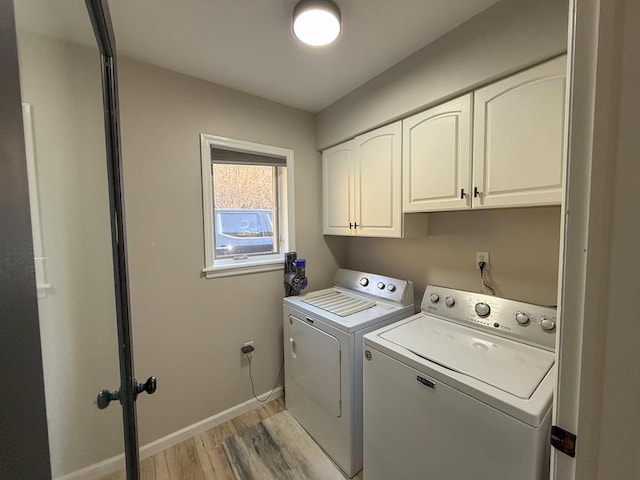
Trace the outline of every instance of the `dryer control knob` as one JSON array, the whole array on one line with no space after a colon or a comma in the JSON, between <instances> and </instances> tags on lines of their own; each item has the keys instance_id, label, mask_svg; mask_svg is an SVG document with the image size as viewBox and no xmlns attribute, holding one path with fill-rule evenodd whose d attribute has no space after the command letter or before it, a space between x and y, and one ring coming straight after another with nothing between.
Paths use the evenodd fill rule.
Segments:
<instances>
[{"instance_id":1,"label":"dryer control knob","mask_svg":"<svg viewBox=\"0 0 640 480\"><path fill-rule=\"evenodd\" d=\"M555 321L546 317L542 317L540 320L540 324L543 330L550 331L554 329L556 325Z\"/></svg>"},{"instance_id":2,"label":"dryer control knob","mask_svg":"<svg viewBox=\"0 0 640 480\"><path fill-rule=\"evenodd\" d=\"M487 317L490 313L491 310L489 305L483 302L480 302L475 305L475 311L478 316L483 317Z\"/></svg>"},{"instance_id":3,"label":"dryer control knob","mask_svg":"<svg viewBox=\"0 0 640 480\"><path fill-rule=\"evenodd\" d=\"M387 286L387 290L391 292L397 291L396 290L396 286L393 284L388 284Z\"/></svg>"},{"instance_id":4,"label":"dryer control knob","mask_svg":"<svg viewBox=\"0 0 640 480\"><path fill-rule=\"evenodd\" d=\"M449 307L451 307L455 305L455 300L453 297L449 296L448 295L445 299L445 304Z\"/></svg>"},{"instance_id":5,"label":"dryer control knob","mask_svg":"<svg viewBox=\"0 0 640 480\"><path fill-rule=\"evenodd\" d=\"M515 319L519 325L527 325L525 324L529 323L529 318L527 314L520 312L519 312L515 315Z\"/></svg>"},{"instance_id":6,"label":"dryer control knob","mask_svg":"<svg viewBox=\"0 0 640 480\"><path fill-rule=\"evenodd\" d=\"M430 296L430 300L432 303L436 303L438 302L440 298L438 294L436 293L432 293Z\"/></svg>"},{"instance_id":7,"label":"dryer control knob","mask_svg":"<svg viewBox=\"0 0 640 480\"><path fill-rule=\"evenodd\" d=\"M369 284L369 280L365 277L362 277L359 282L360 284L361 285L365 287Z\"/></svg>"},{"instance_id":8,"label":"dryer control knob","mask_svg":"<svg viewBox=\"0 0 640 480\"><path fill-rule=\"evenodd\" d=\"M383 290L385 288L385 284L383 282L379 282L377 285L377 287L381 290Z\"/></svg>"}]
</instances>

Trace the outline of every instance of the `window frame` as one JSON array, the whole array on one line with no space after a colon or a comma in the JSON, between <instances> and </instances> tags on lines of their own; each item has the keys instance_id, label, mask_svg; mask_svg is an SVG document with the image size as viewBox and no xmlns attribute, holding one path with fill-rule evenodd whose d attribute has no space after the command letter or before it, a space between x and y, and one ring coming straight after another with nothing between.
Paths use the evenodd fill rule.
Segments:
<instances>
[{"instance_id":1,"label":"window frame","mask_svg":"<svg viewBox=\"0 0 640 480\"><path fill-rule=\"evenodd\" d=\"M205 264L202 270L206 278L216 278L279 270L284 269L284 253L295 250L294 176L294 151L289 149L202 133L200 137L204 240L204 255ZM276 212L274 216L274 236L277 230L280 252L251 256L240 260L231 258L215 259L215 225L213 197L213 182L211 152L212 147L236 151L282 158L286 159L286 167L276 167L277 175L274 187L277 199Z\"/></svg>"}]
</instances>

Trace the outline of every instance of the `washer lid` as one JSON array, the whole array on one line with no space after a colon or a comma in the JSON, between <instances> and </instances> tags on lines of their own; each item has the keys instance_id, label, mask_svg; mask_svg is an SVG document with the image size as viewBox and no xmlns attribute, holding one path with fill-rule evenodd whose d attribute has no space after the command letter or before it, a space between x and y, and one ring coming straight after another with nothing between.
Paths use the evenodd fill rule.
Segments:
<instances>
[{"instance_id":1,"label":"washer lid","mask_svg":"<svg viewBox=\"0 0 640 480\"><path fill-rule=\"evenodd\" d=\"M454 371L474 378L523 399L529 399L554 363L554 354L544 350L478 331L426 315L417 315L415 319L384 331L378 336L402 347L421 357Z\"/></svg>"}]
</instances>

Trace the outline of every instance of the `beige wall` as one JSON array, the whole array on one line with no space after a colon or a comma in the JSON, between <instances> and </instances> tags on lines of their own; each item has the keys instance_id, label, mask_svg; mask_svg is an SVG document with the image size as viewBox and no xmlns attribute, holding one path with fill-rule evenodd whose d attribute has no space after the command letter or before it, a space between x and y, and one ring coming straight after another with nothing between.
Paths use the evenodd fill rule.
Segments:
<instances>
[{"instance_id":1,"label":"beige wall","mask_svg":"<svg viewBox=\"0 0 640 480\"><path fill-rule=\"evenodd\" d=\"M32 105L35 156L40 200L41 226L47 281L52 287L38 303L40 323L52 474L54 478L123 452L121 410L118 405L100 411L94 403L99 390L117 388L119 383L112 260L111 249L100 64L97 50L64 44L23 32L18 17L18 39L22 100Z\"/></svg>"},{"instance_id":2,"label":"beige wall","mask_svg":"<svg viewBox=\"0 0 640 480\"><path fill-rule=\"evenodd\" d=\"M361 87L332 104L318 114L318 148L323 149L383 124L436 104L498 78L567 51L568 2L561 0L505 0L496 4L419 51L411 55Z\"/></svg>"},{"instance_id":3,"label":"beige wall","mask_svg":"<svg viewBox=\"0 0 640 480\"><path fill-rule=\"evenodd\" d=\"M490 268L488 278L499 296L545 305L555 305L557 296L557 278L559 247L560 207L554 207L472 211L462 212L432 213L429 217L429 236L407 239L352 238L349 242L345 266L352 269L370 271L414 281L416 311L418 310L426 285L432 284L480 292L479 272L475 267L475 251L488 251L490 255Z\"/></svg>"},{"instance_id":4,"label":"beige wall","mask_svg":"<svg viewBox=\"0 0 640 480\"><path fill-rule=\"evenodd\" d=\"M272 387L282 363L282 273L276 272L208 280L201 275L204 260L199 135L203 132L294 149L296 201L296 244L299 255L306 258L311 290L329 285L338 263L345 261L344 239L324 239L321 234L321 159L315 148L316 116L158 68L121 58L119 65L120 97L135 365L139 380L156 374L160 385L153 397L141 396L138 403L140 442L145 444L252 398L247 368L239 349L246 340L255 340L254 377L257 392L263 393ZM23 100L33 105L37 162L42 209L43 234L48 280L54 287L40 303L40 311L51 456L54 478L122 453L121 413L117 405L100 412L94 403L98 390L119 386L109 225L99 58L96 51L22 33L19 39Z\"/></svg>"},{"instance_id":5,"label":"beige wall","mask_svg":"<svg viewBox=\"0 0 640 480\"><path fill-rule=\"evenodd\" d=\"M255 340L254 375L257 393L270 389L282 362L281 314L282 278L279 272L206 280L201 275L204 258L199 143L198 134L207 133L294 149L295 155L296 221L296 249L306 260L311 290L328 286L337 266L381 273L415 281L417 307L427 282L477 291L479 283L474 264L476 249L491 252L491 278L499 295L544 304L555 304L558 251L559 208L431 213L429 237L403 240L327 237L321 235L321 165L316 146L363 128L362 117L374 123L411 107L396 96L414 96L416 78L423 82L432 58L445 59L471 48L460 40L481 25L506 29L500 36L490 30L469 38L493 44L492 55L507 55L511 66L522 54L521 47L495 46L512 34L540 41L541 29L519 23L505 28L504 16L514 8L501 6L501 15L453 34L454 43L439 43L436 58L425 50L393 73L385 74L321 114L319 135L314 115L126 58L119 61L120 98L136 375L141 380L152 374L159 378L159 389L153 397L142 396L137 406L142 445L252 398L247 367L238 351L244 341ZM95 52L46 40L25 37L20 47L31 50L38 60L20 67L27 100L34 105L38 157L49 159L42 171L45 253L50 256L58 243L65 256L50 260L50 279L58 290L46 302L64 301L56 312L41 305L43 348L54 475L59 475L104 459L121 451L119 408L98 411L92 403L98 390L117 386L111 279L107 222L91 213L105 210L106 180L102 166L104 151L97 56ZM545 21L554 33L564 12L546 0L539 8L525 1L533 23ZM445 90L453 88L461 72L443 66L442 76L424 84L432 87L420 103L442 94L444 74L449 74ZM550 43L560 52L556 32L536 47L528 40L526 62L548 57ZM479 68L484 79L497 73L495 61L489 71L477 63L466 63L466 69ZM78 297L65 300L61 286L70 281ZM89 192L98 196L94 203L86 199ZM87 168L87 155L97 162ZM465 75L462 83L476 82ZM387 85L389 96L381 96Z\"/></svg>"},{"instance_id":6,"label":"beige wall","mask_svg":"<svg viewBox=\"0 0 640 480\"><path fill-rule=\"evenodd\" d=\"M293 149L295 157L296 225L296 244L299 255L306 258L311 289L324 287L330 283L337 264L321 233L321 161L315 146L316 124L314 115L146 64L121 59L119 65L120 97L127 221L136 371L139 378L156 374L159 386L156 395L141 398L138 407L141 444L146 443L250 399L251 393L247 366L241 357L240 348L245 341L255 340L254 377L257 392L266 392L273 384L282 363L282 271L207 280L201 275L204 259L199 134L206 133ZM341 240L333 239L334 249L340 254Z\"/></svg>"}]
</instances>

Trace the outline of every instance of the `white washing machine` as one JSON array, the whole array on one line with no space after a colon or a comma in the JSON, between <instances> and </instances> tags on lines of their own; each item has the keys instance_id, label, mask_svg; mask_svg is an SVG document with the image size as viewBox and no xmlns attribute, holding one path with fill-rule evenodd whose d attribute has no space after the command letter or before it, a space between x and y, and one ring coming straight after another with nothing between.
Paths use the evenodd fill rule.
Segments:
<instances>
[{"instance_id":1,"label":"white washing machine","mask_svg":"<svg viewBox=\"0 0 640 480\"><path fill-rule=\"evenodd\" d=\"M550 421L554 385L555 309L479 294L428 285L422 304L422 312L395 324L367 334L364 338L364 474L366 480L405 480L421 478L432 480L540 480L548 478Z\"/></svg>"},{"instance_id":2,"label":"white washing machine","mask_svg":"<svg viewBox=\"0 0 640 480\"><path fill-rule=\"evenodd\" d=\"M299 296L285 297L284 302L285 398L287 409L332 459L350 478L362 469L362 380L363 334L414 314L412 282L368 273L339 269L335 275L333 287Z\"/></svg>"}]
</instances>

